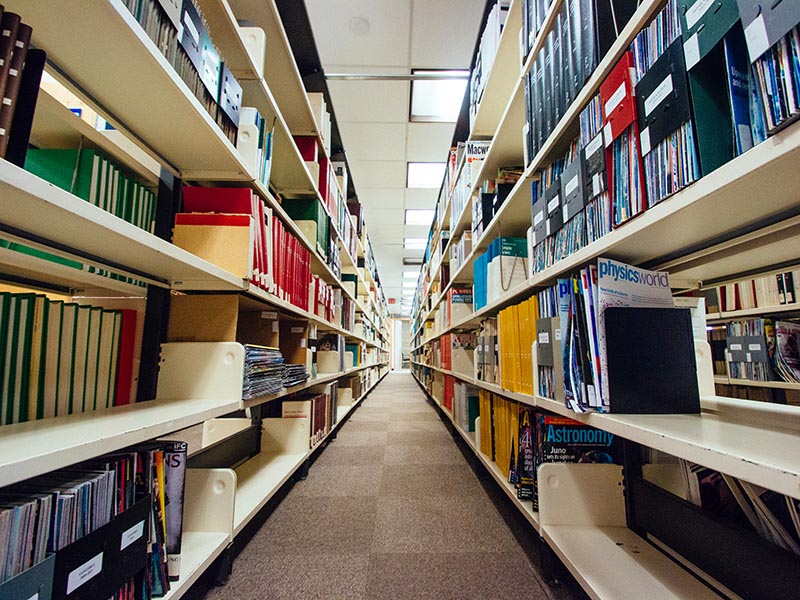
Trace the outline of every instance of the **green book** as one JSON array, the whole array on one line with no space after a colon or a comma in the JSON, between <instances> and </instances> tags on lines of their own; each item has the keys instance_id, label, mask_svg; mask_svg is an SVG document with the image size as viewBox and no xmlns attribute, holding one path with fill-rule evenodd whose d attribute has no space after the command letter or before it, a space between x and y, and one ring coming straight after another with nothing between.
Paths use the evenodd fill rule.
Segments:
<instances>
[{"instance_id":1,"label":"green book","mask_svg":"<svg viewBox=\"0 0 800 600\"><path fill-rule=\"evenodd\" d=\"M25 169L35 175L84 200L89 201L97 197L98 181L93 175L94 167L100 161L95 161L96 151L89 149L29 149L26 155ZM96 185L94 192L92 188L93 181Z\"/></svg>"},{"instance_id":2,"label":"green book","mask_svg":"<svg viewBox=\"0 0 800 600\"><path fill-rule=\"evenodd\" d=\"M327 258L328 241L330 232L329 219L320 201L316 198L297 198L295 199L287 199L281 204L287 214L298 226L311 243L316 244L317 253L324 258Z\"/></svg>"},{"instance_id":3,"label":"green book","mask_svg":"<svg viewBox=\"0 0 800 600\"><path fill-rule=\"evenodd\" d=\"M74 378L76 337L78 317L80 306L74 303L68 303L63 307L59 357L57 401L56 408L56 416L63 416L71 413Z\"/></svg>"},{"instance_id":4,"label":"green book","mask_svg":"<svg viewBox=\"0 0 800 600\"><path fill-rule=\"evenodd\" d=\"M51 418L56 416L59 380L59 374L64 305L64 301L50 301L47 328L44 375L42 387L43 405L43 413L37 418Z\"/></svg>"},{"instance_id":5,"label":"green book","mask_svg":"<svg viewBox=\"0 0 800 600\"><path fill-rule=\"evenodd\" d=\"M5 424L5 420L7 396L7 373L9 365L7 361L9 349L9 344L11 340L10 329L13 323L13 314L12 307L15 302L14 297L9 292L0 293L0 425Z\"/></svg>"}]
</instances>

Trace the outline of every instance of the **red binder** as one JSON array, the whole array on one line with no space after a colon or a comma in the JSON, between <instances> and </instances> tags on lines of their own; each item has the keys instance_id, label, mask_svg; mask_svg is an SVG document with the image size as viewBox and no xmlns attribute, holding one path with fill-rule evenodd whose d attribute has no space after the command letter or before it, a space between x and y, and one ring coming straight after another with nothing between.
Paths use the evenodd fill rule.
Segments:
<instances>
[{"instance_id":1,"label":"red binder","mask_svg":"<svg viewBox=\"0 0 800 600\"><path fill-rule=\"evenodd\" d=\"M120 310L122 320L118 353L117 375L114 406L131 404L133 367L136 337L137 310L129 309Z\"/></svg>"}]
</instances>

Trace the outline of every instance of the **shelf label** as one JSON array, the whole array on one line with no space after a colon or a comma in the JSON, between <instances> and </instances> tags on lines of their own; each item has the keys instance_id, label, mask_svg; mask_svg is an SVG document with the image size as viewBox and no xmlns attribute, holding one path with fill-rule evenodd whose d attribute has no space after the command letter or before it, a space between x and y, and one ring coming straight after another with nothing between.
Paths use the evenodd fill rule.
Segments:
<instances>
[{"instance_id":1,"label":"shelf label","mask_svg":"<svg viewBox=\"0 0 800 600\"><path fill-rule=\"evenodd\" d=\"M649 127L647 127L640 133L641 152L642 156L647 155L651 150L651 143L650 136Z\"/></svg>"},{"instance_id":2,"label":"shelf label","mask_svg":"<svg viewBox=\"0 0 800 600\"><path fill-rule=\"evenodd\" d=\"M199 45L200 41L199 33L192 20L188 12L185 12L183 21L185 26L188 31L193 39L195 43Z\"/></svg>"},{"instance_id":3,"label":"shelf label","mask_svg":"<svg viewBox=\"0 0 800 600\"><path fill-rule=\"evenodd\" d=\"M645 116L648 116L673 92L674 88L672 74L669 74L655 89L648 98L646 98L644 102Z\"/></svg>"},{"instance_id":4,"label":"shelf label","mask_svg":"<svg viewBox=\"0 0 800 600\"><path fill-rule=\"evenodd\" d=\"M625 83L623 82L616 90L611 96L606 103L604 107L604 111L607 118L617 107L618 107L625 97Z\"/></svg>"},{"instance_id":5,"label":"shelf label","mask_svg":"<svg viewBox=\"0 0 800 600\"><path fill-rule=\"evenodd\" d=\"M748 350L752 352L757 351L761 351L762 347L761 348L761 344L757 343L755 344L748 344Z\"/></svg>"},{"instance_id":6,"label":"shelf label","mask_svg":"<svg viewBox=\"0 0 800 600\"><path fill-rule=\"evenodd\" d=\"M304 339L302 339L300 343L301 347L302 348L306 348L306 340Z\"/></svg>"},{"instance_id":7,"label":"shelf label","mask_svg":"<svg viewBox=\"0 0 800 600\"><path fill-rule=\"evenodd\" d=\"M291 333L303 333L304 329L303 327L291 327Z\"/></svg>"},{"instance_id":8,"label":"shelf label","mask_svg":"<svg viewBox=\"0 0 800 600\"><path fill-rule=\"evenodd\" d=\"M125 550L125 549L143 536L145 521L143 520L124 532L122 534L121 538L120 551Z\"/></svg>"},{"instance_id":9,"label":"shelf label","mask_svg":"<svg viewBox=\"0 0 800 600\"><path fill-rule=\"evenodd\" d=\"M605 146L607 147L611 145L613 141L611 124L609 121L603 128L603 133L602 133L604 140Z\"/></svg>"},{"instance_id":10,"label":"shelf label","mask_svg":"<svg viewBox=\"0 0 800 600\"><path fill-rule=\"evenodd\" d=\"M103 551L71 572L68 577L67 588L67 596L93 578L101 573L103 560Z\"/></svg>"},{"instance_id":11,"label":"shelf label","mask_svg":"<svg viewBox=\"0 0 800 600\"><path fill-rule=\"evenodd\" d=\"M560 198L558 195L552 199L548 204L547 206L548 210L548 213L554 212L558 207Z\"/></svg>"},{"instance_id":12,"label":"shelf label","mask_svg":"<svg viewBox=\"0 0 800 600\"><path fill-rule=\"evenodd\" d=\"M685 66L687 71L696 65L700 59L700 52L699 47L698 34L694 33L684 44Z\"/></svg>"},{"instance_id":13,"label":"shelf label","mask_svg":"<svg viewBox=\"0 0 800 600\"><path fill-rule=\"evenodd\" d=\"M731 351L741 351L744 349L743 348L742 344L736 343L732 343L734 344L730 344L729 349Z\"/></svg>"},{"instance_id":14,"label":"shelf label","mask_svg":"<svg viewBox=\"0 0 800 600\"><path fill-rule=\"evenodd\" d=\"M598 173L593 176L592 182L593 188L593 195L596 196L602 193L603 189L603 183L601 174Z\"/></svg>"},{"instance_id":15,"label":"shelf label","mask_svg":"<svg viewBox=\"0 0 800 600\"><path fill-rule=\"evenodd\" d=\"M549 333L547 332L540 332L538 336L538 343L541 345L545 345L550 343Z\"/></svg>"},{"instance_id":16,"label":"shelf label","mask_svg":"<svg viewBox=\"0 0 800 600\"><path fill-rule=\"evenodd\" d=\"M278 321L274 321L272 324L272 327L273 333L278 333L279 331L279 323Z\"/></svg>"},{"instance_id":17,"label":"shelf label","mask_svg":"<svg viewBox=\"0 0 800 600\"><path fill-rule=\"evenodd\" d=\"M561 341L562 337L561 330L559 327L558 329L556 329L554 333L554 337L556 341Z\"/></svg>"},{"instance_id":18,"label":"shelf label","mask_svg":"<svg viewBox=\"0 0 800 600\"><path fill-rule=\"evenodd\" d=\"M543 221L544 217L544 213L545 212L541 211L535 215L533 224L535 225L533 226L537 226Z\"/></svg>"},{"instance_id":19,"label":"shelf label","mask_svg":"<svg viewBox=\"0 0 800 600\"><path fill-rule=\"evenodd\" d=\"M578 182L579 176L576 174L570 181L566 183L565 188L565 195L568 196L575 191L578 187L579 181Z\"/></svg>"},{"instance_id":20,"label":"shelf label","mask_svg":"<svg viewBox=\"0 0 800 600\"><path fill-rule=\"evenodd\" d=\"M585 155L587 159L595 154L599 150L603 147L603 139L602 132L599 134L586 145L585 151Z\"/></svg>"},{"instance_id":21,"label":"shelf label","mask_svg":"<svg viewBox=\"0 0 800 600\"><path fill-rule=\"evenodd\" d=\"M261 314L261 318L264 319L268 319L273 320L278 318L278 313L275 311L262 311Z\"/></svg>"},{"instance_id":22,"label":"shelf label","mask_svg":"<svg viewBox=\"0 0 800 600\"><path fill-rule=\"evenodd\" d=\"M710 8L714 4L715 0L698 0L693 6L686 11L686 20L688 29L692 29L703 16Z\"/></svg>"},{"instance_id":23,"label":"shelf label","mask_svg":"<svg viewBox=\"0 0 800 600\"><path fill-rule=\"evenodd\" d=\"M747 26L744 31L750 56L751 62L755 62L757 58L767 51L770 45L768 39L767 31L763 13Z\"/></svg>"}]
</instances>

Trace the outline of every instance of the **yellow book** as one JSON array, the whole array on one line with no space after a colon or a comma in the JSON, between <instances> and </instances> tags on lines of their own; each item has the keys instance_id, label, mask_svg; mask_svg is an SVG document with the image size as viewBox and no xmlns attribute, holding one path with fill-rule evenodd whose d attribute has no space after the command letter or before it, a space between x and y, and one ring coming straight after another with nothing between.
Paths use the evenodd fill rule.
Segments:
<instances>
[{"instance_id":1,"label":"yellow book","mask_svg":"<svg viewBox=\"0 0 800 600\"><path fill-rule=\"evenodd\" d=\"M519 305L515 305L510 308L511 341L512 340L511 352L512 360L512 375L510 383L512 387L506 388L516 392L520 392L520 362L521 358L520 347L520 328Z\"/></svg>"}]
</instances>

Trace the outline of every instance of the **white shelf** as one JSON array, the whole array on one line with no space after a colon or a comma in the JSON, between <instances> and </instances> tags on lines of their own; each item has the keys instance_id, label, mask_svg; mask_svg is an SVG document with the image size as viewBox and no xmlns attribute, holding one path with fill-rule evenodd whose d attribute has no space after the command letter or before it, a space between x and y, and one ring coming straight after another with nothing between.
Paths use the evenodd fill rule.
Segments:
<instances>
[{"instance_id":1,"label":"white shelf","mask_svg":"<svg viewBox=\"0 0 800 600\"><path fill-rule=\"evenodd\" d=\"M800 391L800 384L781 381L756 381L745 379L740 379L716 376L714 381L717 383L722 383L730 385L745 386L789 390Z\"/></svg>"},{"instance_id":2,"label":"white shelf","mask_svg":"<svg viewBox=\"0 0 800 600\"><path fill-rule=\"evenodd\" d=\"M54 0L32 3L25 0L5 1L6 9L24 15L24 21L33 28L33 45L46 51L49 59L61 69L99 105L109 112L112 122L120 121L125 128L136 132L144 143L180 171L184 179L216 179L244 181L252 180L237 151L120 0ZM64 15L81 15L70 20L70 27L64 27Z\"/></svg>"},{"instance_id":3,"label":"white shelf","mask_svg":"<svg viewBox=\"0 0 800 600\"><path fill-rule=\"evenodd\" d=\"M800 312L800 303L759 307L747 309L743 309L732 311L723 311L716 313L709 313L706 318L708 322L723 321L762 315L769 315L777 313L790 312Z\"/></svg>"},{"instance_id":4,"label":"white shelf","mask_svg":"<svg viewBox=\"0 0 800 600\"><path fill-rule=\"evenodd\" d=\"M522 0L512 0L506 22L502 31L493 65L486 82L482 97L470 132L469 139L473 140L492 136L496 130L508 100L516 82L519 78L520 70L519 36L522 25Z\"/></svg>"},{"instance_id":5,"label":"white shelf","mask_svg":"<svg viewBox=\"0 0 800 600\"><path fill-rule=\"evenodd\" d=\"M712 398L722 407L718 413L704 412L700 414L676 415L672 414L654 415L576 414L557 401L536 397L536 406L610 432L635 442L708 467L795 498L800 498L800 464L795 458L800 455L800 439L797 416L789 412L782 414L778 407L749 407L732 399ZM758 414L766 410L775 410L775 416L770 426L768 415ZM748 411L756 416L748 419ZM731 419L726 418L726 413L730 413ZM775 424L783 422L782 428Z\"/></svg>"},{"instance_id":6,"label":"white shelf","mask_svg":"<svg viewBox=\"0 0 800 600\"><path fill-rule=\"evenodd\" d=\"M212 399L197 400L155 400L91 412L4 426L0 438L0 454L3 458L0 468L0 488L8 485L164 435L237 410L241 407L241 401L229 402Z\"/></svg>"},{"instance_id":7,"label":"white shelf","mask_svg":"<svg viewBox=\"0 0 800 600\"><path fill-rule=\"evenodd\" d=\"M181 576L178 582L170 582L172 587L164 597L165 600L175 600L183 596L200 577L222 553L230 543L230 535L226 533L212 532L190 532L183 533L181 552Z\"/></svg>"},{"instance_id":8,"label":"white shelf","mask_svg":"<svg viewBox=\"0 0 800 600\"><path fill-rule=\"evenodd\" d=\"M123 265L134 275L141 275L174 288L196 290L241 291L244 287L243 280L214 265L159 238L5 161L0 161L0 212L3 216L3 225L75 251L78 256L82 254L97 257L96 264ZM112 270L120 271L124 269L111 266Z\"/></svg>"},{"instance_id":9,"label":"white shelf","mask_svg":"<svg viewBox=\"0 0 800 600\"><path fill-rule=\"evenodd\" d=\"M55 148L74 149L80 146L82 137L90 145L95 146L122 164L131 169L140 177L151 185L158 185L161 165L117 130L99 130L75 114L44 89L39 89L31 136L31 144L41 148Z\"/></svg>"},{"instance_id":10,"label":"white shelf","mask_svg":"<svg viewBox=\"0 0 800 600\"><path fill-rule=\"evenodd\" d=\"M237 481L233 533L235 537L290 478L294 473L324 441L324 440L306 452L280 455L262 453L251 459L236 469ZM341 425L342 419L360 403L380 382L386 374L384 374L359 398L350 407L337 407L337 420L334 431Z\"/></svg>"},{"instance_id":11,"label":"white shelf","mask_svg":"<svg viewBox=\"0 0 800 600\"><path fill-rule=\"evenodd\" d=\"M590 597L597 600L640 600L644 595L661 600L673 599L716 599L720 597L642 538L626 527L608 527L585 525L542 526L542 537L559 557Z\"/></svg>"}]
</instances>

